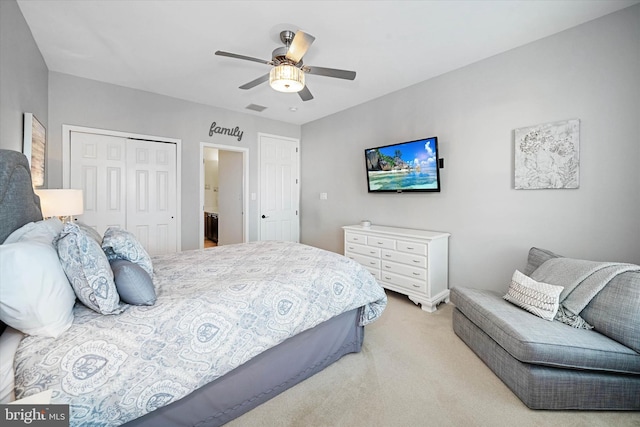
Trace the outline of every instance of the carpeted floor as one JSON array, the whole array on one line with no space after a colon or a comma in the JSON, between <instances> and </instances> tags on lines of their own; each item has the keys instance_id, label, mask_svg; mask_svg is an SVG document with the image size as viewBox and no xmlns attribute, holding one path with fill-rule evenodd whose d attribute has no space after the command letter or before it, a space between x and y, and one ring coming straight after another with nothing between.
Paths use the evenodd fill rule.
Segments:
<instances>
[{"instance_id":1,"label":"carpeted floor","mask_svg":"<svg viewBox=\"0 0 640 427\"><path fill-rule=\"evenodd\" d=\"M451 325L452 307L449 303L440 305L436 313L425 313L404 296L388 291L389 304L382 317L373 324L366 327L364 345L361 353L347 355L328 368L228 424L231 427L286 426L311 426L315 427L360 426L382 427L409 426L515 426L519 427L560 426L567 427L590 426L629 426L640 427L640 412L533 411L527 408L453 332Z\"/></svg>"}]
</instances>

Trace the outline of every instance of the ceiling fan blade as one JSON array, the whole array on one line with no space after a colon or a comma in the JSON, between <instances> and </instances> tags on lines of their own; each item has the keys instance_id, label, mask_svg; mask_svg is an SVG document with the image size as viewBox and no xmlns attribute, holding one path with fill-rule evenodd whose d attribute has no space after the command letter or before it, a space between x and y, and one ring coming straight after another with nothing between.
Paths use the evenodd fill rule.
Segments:
<instances>
[{"instance_id":1,"label":"ceiling fan blade","mask_svg":"<svg viewBox=\"0 0 640 427\"><path fill-rule=\"evenodd\" d=\"M217 51L216 50L215 55L228 57L238 59L256 62L269 65L273 65L272 61L268 61L257 58L227 52L223 51Z\"/></svg>"},{"instance_id":2,"label":"ceiling fan blade","mask_svg":"<svg viewBox=\"0 0 640 427\"><path fill-rule=\"evenodd\" d=\"M298 31L295 35L286 55L286 58L292 61L297 64L302 58L316 38L311 35L306 33L302 31Z\"/></svg>"},{"instance_id":3,"label":"ceiling fan blade","mask_svg":"<svg viewBox=\"0 0 640 427\"><path fill-rule=\"evenodd\" d=\"M240 89L244 89L245 90L250 89L256 86L269 80L269 74L266 74L258 78L239 87Z\"/></svg>"},{"instance_id":4,"label":"ceiling fan blade","mask_svg":"<svg viewBox=\"0 0 640 427\"><path fill-rule=\"evenodd\" d=\"M350 80L354 80L356 76L356 72L352 71L320 67L312 66L308 66L304 65L303 70L307 73L317 75Z\"/></svg>"},{"instance_id":5,"label":"ceiling fan blade","mask_svg":"<svg viewBox=\"0 0 640 427\"><path fill-rule=\"evenodd\" d=\"M314 99L313 95L311 93L306 85L305 86L301 91L298 92L298 93L300 97L303 101L308 101Z\"/></svg>"}]
</instances>

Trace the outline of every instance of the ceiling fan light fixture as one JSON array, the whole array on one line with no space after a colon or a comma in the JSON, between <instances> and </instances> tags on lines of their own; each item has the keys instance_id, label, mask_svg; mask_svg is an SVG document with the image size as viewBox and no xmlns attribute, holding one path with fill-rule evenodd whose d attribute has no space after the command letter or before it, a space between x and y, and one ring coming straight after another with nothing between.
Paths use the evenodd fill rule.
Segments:
<instances>
[{"instance_id":1,"label":"ceiling fan light fixture","mask_svg":"<svg viewBox=\"0 0 640 427\"><path fill-rule=\"evenodd\" d=\"M272 68L269 74L269 82L271 87L276 91L292 93L301 91L305 86L305 76L303 71L294 65L286 64L281 64Z\"/></svg>"}]
</instances>

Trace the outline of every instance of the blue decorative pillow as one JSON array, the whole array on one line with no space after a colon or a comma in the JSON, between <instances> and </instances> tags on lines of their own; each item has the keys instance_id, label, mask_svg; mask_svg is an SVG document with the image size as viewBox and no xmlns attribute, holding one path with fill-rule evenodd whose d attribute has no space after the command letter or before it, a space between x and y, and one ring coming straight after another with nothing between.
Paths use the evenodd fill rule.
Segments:
<instances>
[{"instance_id":1,"label":"blue decorative pillow","mask_svg":"<svg viewBox=\"0 0 640 427\"><path fill-rule=\"evenodd\" d=\"M99 244L79 228L76 224L67 223L55 242L60 262L67 277L73 288L78 299L88 307L102 314L116 314L124 311L124 306L120 303L120 299L116 289L111 268L107 259Z\"/></svg>"},{"instance_id":2,"label":"blue decorative pillow","mask_svg":"<svg viewBox=\"0 0 640 427\"><path fill-rule=\"evenodd\" d=\"M127 260L139 265L148 273L150 277L153 277L153 267L150 257L144 248L132 233L119 227L109 227L105 233L102 242L102 248L109 260L120 259Z\"/></svg>"},{"instance_id":3,"label":"blue decorative pillow","mask_svg":"<svg viewBox=\"0 0 640 427\"><path fill-rule=\"evenodd\" d=\"M114 275L114 281L121 300L129 304L138 305L153 305L156 300L156 295L154 286L151 278L147 272L140 266L128 260L117 259L109 261Z\"/></svg>"}]
</instances>

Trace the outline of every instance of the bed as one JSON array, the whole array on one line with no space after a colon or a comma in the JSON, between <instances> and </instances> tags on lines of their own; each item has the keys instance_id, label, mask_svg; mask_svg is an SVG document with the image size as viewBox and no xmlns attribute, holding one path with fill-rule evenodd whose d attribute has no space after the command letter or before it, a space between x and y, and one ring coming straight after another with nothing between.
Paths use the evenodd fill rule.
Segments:
<instances>
[{"instance_id":1,"label":"bed","mask_svg":"<svg viewBox=\"0 0 640 427\"><path fill-rule=\"evenodd\" d=\"M346 354L360 351L364 337L364 326L380 317L386 304L384 291L367 271L351 260L335 253L296 243L271 241L239 244L151 257L154 295L154 305L129 305L119 300L109 314L103 314L74 299L72 324L57 336L24 335L15 352L15 397L19 399L49 390L52 404L70 404L70 425L115 426L218 426L230 421L325 368ZM21 153L0 149L0 242L10 239L0 249L13 249L14 237L30 227L43 224L38 198L33 193L27 160ZM10 333L15 334L15 328L7 327L0 340Z\"/></svg>"}]
</instances>

